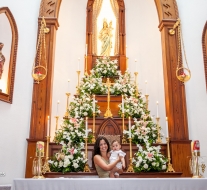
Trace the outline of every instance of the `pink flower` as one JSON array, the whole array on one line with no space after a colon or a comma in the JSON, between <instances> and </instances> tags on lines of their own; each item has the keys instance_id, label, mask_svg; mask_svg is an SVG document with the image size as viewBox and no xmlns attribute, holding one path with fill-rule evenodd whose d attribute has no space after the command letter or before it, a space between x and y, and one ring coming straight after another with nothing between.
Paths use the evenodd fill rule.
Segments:
<instances>
[{"instance_id":1,"label":"pink flower","mask_svg":"<svg viewBox=\"0 0 207 190\"><path fill-rule=\"evenodd\" d=\"M68 153L69 152L73 155L75 150L73 146L71 149L68 149Z\"/></svg>"},{"instance_id":2,"label":"pink flower","mask_svg":"<svg viewBox=\"0 0 207 190\"><path fill-rule=\"evenodd\" d=\"M77 124L77 119L76 118L72 118L71 117L70 122L75 124L76 122Z\"/></svg>"},{"instance_id":3,"label":"pink flower","mask_svg":"<svg viewBox=\"0 0 207 190\"><path fill-rule=\"evenodd\" d=\"M148 155L147 153L148 158L152 158L153 156L153 154L149 152Z\"/></svg>"}]
</instances>

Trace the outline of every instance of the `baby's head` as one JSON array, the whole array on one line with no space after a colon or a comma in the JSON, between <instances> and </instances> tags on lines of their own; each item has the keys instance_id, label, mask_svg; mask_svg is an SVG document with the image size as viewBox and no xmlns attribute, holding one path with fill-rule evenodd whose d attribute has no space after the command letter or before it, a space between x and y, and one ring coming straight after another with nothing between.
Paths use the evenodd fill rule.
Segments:
<instances>
[{"instance_id":1,"label":"baby's head","mask_svg":"<svg viewBox=\"0 0 207 190\"><path fill-rule=\"evenodd\" d=\"M120 144L117 140L113 140L111 144L112 150L115 151L120 150L121 149L121 145Z\"/></svg>"}]
</instances>

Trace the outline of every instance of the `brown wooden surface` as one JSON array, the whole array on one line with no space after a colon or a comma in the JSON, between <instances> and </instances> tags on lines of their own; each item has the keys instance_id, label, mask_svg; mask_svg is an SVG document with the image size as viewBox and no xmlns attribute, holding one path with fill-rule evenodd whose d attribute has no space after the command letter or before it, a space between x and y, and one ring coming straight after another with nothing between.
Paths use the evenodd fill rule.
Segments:
<instances>
[{"instance_id":1,"label":"brown wooden surface","mask_svg":"<svg viewBox=\"0 0 207 190\"><path fill-rule=\"evenodd\" d=\"M206 91L207 89L207 22L206 22L203 30L202 39L202 44L203 52L204 66L205 75L206 83Z\"/></svg>"},{"instance_id":2,"label":"brown wooden surface","mask_svg":"<svg viewBox=\"0 0 207 190\"><path fill-rule=\"evenodd\" d=\"M8 92L6 93L0 93L0 101L3 101L12 104L13 98L14 84L15 76L16 62L18 43L18 31L15 19L14 18L12 13L8 7L3 7L1 8L0 9L0 14L5 14L10 24L12 36L11 43L10 57L6 57L6 61L10 60L9 61L9 65L7 83L7 88ZM7 46L10 46L8 43ZM4 43L3 40L2 43Z\"/></svg>"},{"instance_id":3,"label":"brown wooden surface","mask_svg":"<svg viewBox=\"0 0 207 190\"><path fill-rule=\"evenodd\" d=\"M181 177L182 173L180 172L171 173L161 172L150 172L132 173L128 173L124 172L124 173L120 175L120 178L177 178ZM57 178L61 177L68 178L98 178L97 172L92 170L90 173L78 172L70 172L63 174L59 172L49 172L44 175L47 178Z\"/></svg>"}]
</instances>

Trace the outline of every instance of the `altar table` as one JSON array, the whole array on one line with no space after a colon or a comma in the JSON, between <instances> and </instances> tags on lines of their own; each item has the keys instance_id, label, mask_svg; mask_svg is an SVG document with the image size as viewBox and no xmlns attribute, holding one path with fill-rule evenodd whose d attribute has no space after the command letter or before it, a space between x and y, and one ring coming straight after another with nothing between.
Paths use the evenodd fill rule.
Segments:
<instances>
[{"instance_id":1,"label":"altar table","mask_svg":"<svg viewBox=\"0 0 207 190\"><path fill-rule=\"evenodd\" d=\"M118 178L114 179L106 178L102 179L98 178L48 178L44 179L14 179L11 190L207 190L207 178L198 179L186 178Z\"/></svg>"}]
</instances>

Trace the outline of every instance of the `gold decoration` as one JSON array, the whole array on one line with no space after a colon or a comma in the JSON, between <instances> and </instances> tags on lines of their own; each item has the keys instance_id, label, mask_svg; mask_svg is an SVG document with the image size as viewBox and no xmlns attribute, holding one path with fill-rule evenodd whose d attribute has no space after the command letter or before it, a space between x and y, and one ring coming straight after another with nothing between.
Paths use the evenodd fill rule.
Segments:
<instances>
[{"instance_id":1,"label":"gold decoration","mask_svg":"<svg viewBox=\"0 0 207 190\"><path fill-rule=\"evenodd\" d=\"M67 99L66 107L66 111L64 117L62 118L66 119L69 119L70 115L69 114L69 101L70 93L66 93Z\"/></svg>"},{"instance_id":2,"label":"gold decoration","mask_svg":"<svg viewBox=\"0 0 207 190\"><path fill-rule=\"evenodd\" d=\"M123 134L122 139L122 144L126 144L127 143L126 138L125 138L123 133L125 129L124 120L125 115L122 111L122 136Z\"/></svg>"},{"instance_id":3,"label":"gold decoration","mask_svg":"<svg viewBox=\"0 0 207 190\"><path fill-rule=\"evenodd\" d=\"M87 65L87 54L85 57L85 76L88 76Z\"/></svg>"},{"instance_id":4,"label":"gold decoration","mask_svg":"<svg viewBox=\"0 0 207 190\"><path fill-rule=\"evenodd\" d=\"M176 23L174 24L173 29L170 29L169 32L170 35L174 35L175 33L175 29L178 28L178 61L176 71L176 76L178 79L179 80L184 83L191 79L191 72L188 65L187 60L184 44L183 35L182 37L181 22L179 18L178 18ZM183 48L184 56L186 64L187 67L184 67L182 59L182 50Z\"/></svg>"},{"instance_id":5,"label":"gold decoration","mask_svg":"<svg viewBox=\"0 0 207 190\"><path fill-rule=\"evenodd\" d=\"M148 100L149 95L145 94L146 102L146 110L148 110L148 108L149 98Z\"/></svg>"},{"instance_id":6,"label":"gold decoration","mask_svg":"<svg viewBox=\"0 0 207 190\"><path fill-rule=\"evenodd\" d=\"M93 132L92 143L95 143L96 139L95 141L95 113L93 113Z\"/></svg>"},{"instance_id":7,"label":"gold decoration","mask_svg":"<svg viewBox=\"0 0 207 190\"><path fill-rule=\"evenodd\" d=\"M85 142L85 159L89 160L88 159L88 155L87 148L88 138L86 138L88 137L84 138ZM84 172L91 172L88 164L88 161L87 161L84 168Z\"/></svg>"},{"instance_id":8,"label":"gold decoration","mask_svg":"<svg viewBox=\"0 0 207 190\"><path fill-rule=\"evenodd\" d=\"M175 172L172 166L171 162L170 149L169 143L170 141L170 137L166 137L167 147L168 154L168 158L167 171L165 172Z\"/></svg>"},{"instance_id":9,"label":"gold decoration","mask_svg":"<svg viewBox=\"0 0 207 190\"><path fill-rule=\"evenodd\" d=\"M138 83L137 82L138 72L134 72L135 76L135 85L136 91L135 94L137 98L139 93L138 90Z\"/></svg>"},{"instance_id":10,"label":"gold decoration","mask_svg":"<svg viewBox=\"0 0 207 190\"><path fill-rule=\"evenodd\" d=\"M46 136L47 140L47 144L46 153L45 162L42 168L42 173L45 174L46 172L50 172L50 169L48 161L49 159L49 148L50 136Z\"/></svg>"},{"instance_id":11,"label":"gold decoration","mask_svg":"<svg viewBox=\"0 0 207 190\"><path fill-rule=\"evenodd\" d=\"M130 161L127 171L129 173L134 173L134 170L132 160L132 138L129 138L130 152L130 157L129 161Z\"/></svg>"},{"instance_id":12,"label":"gold decoration","mask_svg":"<svg viewBox=\"0 0 207 190\"><path fill-rule=\"evenodd\" d=\"M79 95L79 91L80 79L80 75L81 71L79 71L81 70L77 71L78 77L78 83L76 87L76 94Z\"/></svg>"},{"instance_id":13,"label":"gold decoration","mask_svg":"<svg viewBox=\"0 0 207 190\"><path fill-rule=\"evenodd\" d=\"M37 46L36 53L33 65L32 74L33 79L35 80L37 84L44 79L47 75L47 66L46 51L45 38L45 34L49 32L50 31L49 28L46 27L46 23L44 17L42 17L42 19L39 33ZM42 58L42 54L44 54L44 57L42 61Z\"/></svg>"}]
</instances>

